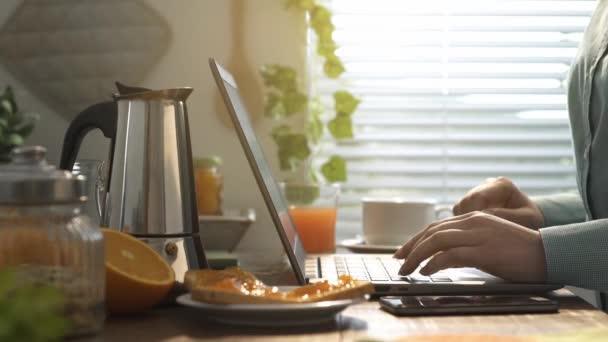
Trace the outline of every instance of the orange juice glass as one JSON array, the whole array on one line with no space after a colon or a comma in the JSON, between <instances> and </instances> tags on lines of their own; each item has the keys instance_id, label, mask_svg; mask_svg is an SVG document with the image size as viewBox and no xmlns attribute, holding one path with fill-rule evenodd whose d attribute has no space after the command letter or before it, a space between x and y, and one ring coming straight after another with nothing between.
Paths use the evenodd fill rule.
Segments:
<instances>
[{"instance_id":1,"label":"orange juice glass","mask_svg":"<svg viewBox=\"0 0 608 342\"><path fill-rule=\"evenodd\" d=\"M309 253L331 253L335 251L336 243L336 230L337 206L340 190L338 185L332 184L327 185L323 184L301 184L283 183L281 186L285 197L288 202L292 219L295 225L304 248Z\"/></svg>"}]
</instances>

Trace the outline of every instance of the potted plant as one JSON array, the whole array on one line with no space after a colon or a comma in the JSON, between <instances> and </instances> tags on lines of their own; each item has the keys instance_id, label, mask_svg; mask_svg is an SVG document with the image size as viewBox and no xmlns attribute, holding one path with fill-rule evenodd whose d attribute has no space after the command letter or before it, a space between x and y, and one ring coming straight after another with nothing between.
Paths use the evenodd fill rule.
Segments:
<instances>
[{"instance_id":1,"label":"potted plant","mask_svg":"<svg viewBox=\"0 0 608 342\"><path fill-rule=\"evenodd\" d=\"M27 137L31 134L38 119L37 115L24 113L20 111L15 99L11 86L7 86L4 91L0 96L0 163L5 163L10 161L10 153L14 147L22 145Z\"/></svg>"}]
</instances>

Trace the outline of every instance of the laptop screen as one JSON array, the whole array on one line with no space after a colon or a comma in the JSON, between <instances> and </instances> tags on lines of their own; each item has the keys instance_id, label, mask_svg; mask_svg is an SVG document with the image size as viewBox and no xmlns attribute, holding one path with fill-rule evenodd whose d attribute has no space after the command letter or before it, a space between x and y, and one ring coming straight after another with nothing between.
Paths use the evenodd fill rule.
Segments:
<instances>
[{"instance_id":1,"label":"laptop screen","mask_svg":"<svg viewBox=\"0 0 608 342\"><path fill-rule=\"evenodd\" d=\"M232 75L218 63L213 58L209 62L215 79L234 124L241 143L272 218L297 279L301 284L305 284L304 271L306 254L289 213L287 204L273 176L256 136L247 111L239 93L238 87Z\"/></svg>"}]
</instances>

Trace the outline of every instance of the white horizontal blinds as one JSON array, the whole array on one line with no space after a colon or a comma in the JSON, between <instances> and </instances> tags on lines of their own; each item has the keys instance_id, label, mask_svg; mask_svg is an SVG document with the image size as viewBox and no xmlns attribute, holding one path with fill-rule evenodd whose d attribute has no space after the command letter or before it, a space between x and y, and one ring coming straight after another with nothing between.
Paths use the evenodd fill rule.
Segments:
<instances>
[{"instance_id":1,"label":"white horizontal blinds","mask_svg":"<svg viewBox=\"0 0 608 342\"><path fill-rule=\"evenodd\" d=\"M348 180L344 186L339 215L339 228L344 235L360 231L360 199L364 196L398 195L417 198L434 198L443 203L453 203L469 189L488 177L500 175L511 177L529 194L544 194L575 189L575 168L573 163L566 104L565 83L570 63L595 5L594 1L480 1L328 0L323 3L331 9L336 30L333 36L340 48L336 51L344 62L347 70L338 81L329 80L322 75L320 60L311 52L313 92L320 96L328 108L332 108L332 92L345 88L362 97L363 101L353 118L355 138L336 143L328 134L324 137L316 163L322 163L329 155L339 154L348 160ZM329 110L325 119L330 120L333 114Z\"/></svg>"}]
</instances>

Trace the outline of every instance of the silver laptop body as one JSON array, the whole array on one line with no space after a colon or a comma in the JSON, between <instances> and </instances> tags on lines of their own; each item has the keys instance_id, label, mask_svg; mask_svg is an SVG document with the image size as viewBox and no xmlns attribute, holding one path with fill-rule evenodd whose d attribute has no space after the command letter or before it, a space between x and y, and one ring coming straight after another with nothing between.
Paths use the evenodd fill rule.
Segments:
<instances>
[{"instance_id":1,"label":"silver laptop body","mask_svg":"<svg viewBox=\"0 0 608 342\"><path fill-rule=\"evenodd\" d=\"M391 255L377 254L350 254L306 255L282 194L273 176L249 119L249 115L242 100L234 77L213 58L209 62L215 80L229 112L238 136L286 253L298 283L302 285L320 278L332 280L343 274L348 274L358 279L372 281L377 295L395 295L404 294L413 295L436 294L492 294L537 293L550 292L560 286L541 284L524 284L508 283L501 279L473 268L461 268L444 270L428 277L415 273L406 277L396 274L403 260L392 259Z\"/></svg>"}]
</instances>

